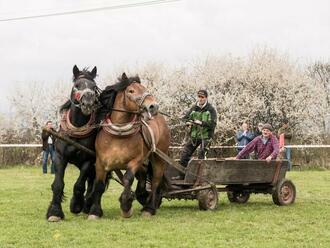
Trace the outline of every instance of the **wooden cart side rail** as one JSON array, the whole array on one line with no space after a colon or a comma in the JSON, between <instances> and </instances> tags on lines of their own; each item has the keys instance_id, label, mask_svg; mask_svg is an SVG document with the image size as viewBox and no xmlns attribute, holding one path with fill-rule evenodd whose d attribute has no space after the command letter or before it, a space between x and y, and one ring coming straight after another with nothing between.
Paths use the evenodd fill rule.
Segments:
<instances>
[{"instance_id":1,"label":"wooden cart side rail","mask_svg":"<svg viewBox=\"0 0 330 248\"><path fill-rule=\"evenodd\" d=\"M275 169L273 177L271 184L272 186L273 184L273 186L277 183L281 169L282 165L282 161L281 160L277 160L276 162Z\"/></svg>"}]
</instances>

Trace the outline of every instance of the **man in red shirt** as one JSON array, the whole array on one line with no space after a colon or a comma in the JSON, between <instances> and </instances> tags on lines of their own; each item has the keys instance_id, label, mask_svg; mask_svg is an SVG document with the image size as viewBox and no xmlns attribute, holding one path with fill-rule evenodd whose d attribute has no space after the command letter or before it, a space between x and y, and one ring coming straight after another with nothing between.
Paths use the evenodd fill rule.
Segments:
<instances>
[{"instance_id":1,"label":"man in red shirt","mask_svg":"<svg viewBox=\"0 0 330 248\"><path fill-rule=\"evenodd\" d=\"M279 153L279 144L277 139L275 135L272 134L273 129L271 125L269 124L264 124L262 128L262 135L258 136L255 138L249 143L247 145L236 157L236 159L240 159L248 155L252 152L255 151L255 152L257 159L264 159L268 162L276 158Z\"/></svg>"}]
</instances>

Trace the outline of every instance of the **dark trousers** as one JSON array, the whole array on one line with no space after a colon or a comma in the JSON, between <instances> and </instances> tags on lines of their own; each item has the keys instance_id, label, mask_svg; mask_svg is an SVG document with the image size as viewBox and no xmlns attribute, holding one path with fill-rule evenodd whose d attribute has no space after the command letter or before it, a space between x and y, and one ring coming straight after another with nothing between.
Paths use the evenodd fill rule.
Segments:
<instances>
[{"instance_id":1,"label":"dark trousers","mask_svg":"<svg viewBox=\"0 0 330 248\"><path fill-rule=\"evenodd\" d=\"M289 162L289 166L288 170L290 171L292 169L291 154L291 148L285 148L286 158Z\"/></svg>"},{"instance_id":2,"label":"dark trousers","mask_svg":"<svg viewBox=\"0 0 330 248\"><path fill-rule=\"evenodd\" d=\"M54 164L53 160L54 158L54 154L55 150L54 149L54 145L50 144L49 144L46 150L43 151L43 155L42 166L43 173L47 173L47 163L49 155L50 155L52 161L51 168L51 173L54 174L55 172Z\"/></svg>"},{"instance_id":3,"label":"dark trousers","mask_svg":"<svg viewBox=\"0 0 330 248\"><path fill-rule=\"evenodd\" d=\"M208 146L210 142L209 140L194 139L190 139L185 145L181 154L180 163L182 166L187 167L188 163L190 160L197 147L200 146L200 148L198 152L198 159L205 159L208 148Z\"/></svg>"}]
</instances>

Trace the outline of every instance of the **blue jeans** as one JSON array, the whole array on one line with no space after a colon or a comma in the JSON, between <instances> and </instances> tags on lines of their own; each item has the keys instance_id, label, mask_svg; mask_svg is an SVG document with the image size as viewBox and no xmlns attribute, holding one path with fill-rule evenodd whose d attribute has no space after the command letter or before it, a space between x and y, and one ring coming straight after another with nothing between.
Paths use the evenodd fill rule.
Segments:
<instances>
[{"instance_id":1,"label":"blue jeans","mask_svg":"<svg viewBox=\"0 0 330 248\"><path fill-rule=\"evenodd\" d=\"M54 145L50 144L47 149L43 151L43 152L42 169L44 174L47 173L47 163L49 155L50 155L52 161L51 168L51 173L53 174L55 173L54 162Z\"/></svg>"},{"instance_id":2,"label":"blue jeans","mask_svg":"<svg viewBox=\"0 0 330 248\"><path fill-rule=\"evenodd\" d=\"M291 148L286 148L285 151L286 155L286 159L287 159L289 163L289 167L288 170L290 171L292 169L291 154Z\"/></svg>"}]
</instances>

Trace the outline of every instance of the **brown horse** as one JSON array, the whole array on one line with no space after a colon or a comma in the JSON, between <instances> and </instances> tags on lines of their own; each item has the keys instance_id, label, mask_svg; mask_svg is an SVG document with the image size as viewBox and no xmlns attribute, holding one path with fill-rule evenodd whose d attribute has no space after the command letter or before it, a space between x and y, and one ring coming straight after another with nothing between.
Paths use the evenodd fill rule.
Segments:
<instances>
[{"instance_id":1,"label":"brown horse","mask_svg":"<svg viewBox=\"0 0 330 248\"><path fill-rule=\"evenodd\" d=\"M143 206L142 211L144 215L154 215L159 204L160 185L163 178L166 163L151 151L156 148L167 154L170 141L170 132L163 116L158 113L158 105L155 98L147 92L146 88L142 86L138 77L128 78L124 72L120 81L111 88L116 94L113 104L111 108L112 112L107 117L104 121L105 124L102 130L98 133L95 144L96 152L96 179L94 184L93 199L93 203L89 215L89 219L94 219L102 216L103 212L101 206L101 198L105 188L105 182L108 173L114 170L126 170L123 179L124 189L119 199L123 217L130 217L132 214L132 203L134 199L134 195L131 190L131 186L134 180L134 175L138 178L138 183L136 191L136 196L138 200ZM147 159L152 165L152 171L151 192L149 196L145 189L146 175L146 169L144 164ZM147 135L152 142L148 143L143 137L142 130L148 130Z\"/></svg>"}]
</instances>

